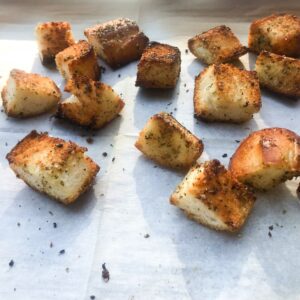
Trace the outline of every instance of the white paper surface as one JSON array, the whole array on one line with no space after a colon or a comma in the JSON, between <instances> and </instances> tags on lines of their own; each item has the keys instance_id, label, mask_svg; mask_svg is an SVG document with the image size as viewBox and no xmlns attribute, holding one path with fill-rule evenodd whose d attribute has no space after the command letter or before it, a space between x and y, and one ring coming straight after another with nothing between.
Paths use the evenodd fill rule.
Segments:
<instances>
[{"instance_id":1,"label":"white paper surface","mask_svg":"<svg viewBox=\"0 0 300 300\"><path fill-rule=\"evenodd\" d=\"M138 133L152 114L162 111L172 112L176 119L203 140L205 147L201 160L216 158L226 165L237 146L236 140L241 140L254 130L272 126L285 127L300 133L299 102L263 91L262 95L263 109L249 122L239 125L199 122L193 116L193 98L194 77L203 69L203 65L185 53L187 38L221 23L230 26L246 45L249 21L257 15L265 15L277 10L300 12L299 2L291 1L260 6L257 0L243 6L234 1L140 2L136 1L98 2L44 2L38 5L31 1L27 3L2 1L0 13L0 82L2 86L11 68L17 68L50 76L62 89L64 84L57 72L46 69L39 62L33 31L35 22L49 20L66 20L72 22L76 39L83 38L83 29L97 22L123 16L135 19L151 40L169 43L180 48L182 55L181 76L175 91L145 91L135 88L136 62L116 71L107 69L102 79L121 94L126 103L120 117L105 128L96 132L93 145L86 142L88 132L65 122L49 118L51 114L25 120L15 120L0 113L0 203L0 299L44 300L53 299L74 300L89 299L92 294L99 299L300 299L300 207L294 194L299 180L290 181L265 194L260 194L248 222L239 235L230 235L210 230L187 219L179 210L168 203L168 198L184 174L160 168L145 158L133 146ZM52 135L68 139L88 147L90 155L101 167L94 186L72 206L66 207L32 190L14 176L5 159L7 152L32 129L47 131ZM111 277L107 284L101 278L101 264L105 262ZM247 69L254 64L255 57L246 55L240 60ZM267 235L273 224L272 239ZM11 269L8 264L12 258L15 263ZM65 249L65 254L59 255L61 249Z\"/></svg>"}]
</instances>

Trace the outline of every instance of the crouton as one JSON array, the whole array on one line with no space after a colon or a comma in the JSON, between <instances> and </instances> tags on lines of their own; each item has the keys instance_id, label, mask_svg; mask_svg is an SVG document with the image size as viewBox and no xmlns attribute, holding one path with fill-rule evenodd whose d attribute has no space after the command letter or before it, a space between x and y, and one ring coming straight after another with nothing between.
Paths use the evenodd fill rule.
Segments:
<instances>
[{"instance_id":1,"label":"crouton","mask_svg":"<svg viewBox=\"0 0 300 300\"><path fill-rule=\"evenodd\" d=\"M276 14L256 20L251 24L248 39L248 44L251 51L257 53L257 54L264 50L274 53L294 57L300 57L300 17L282 13L284 14Z\"/></svg>"},{"instance_id":2,"label":"crouton","mask_svg":"<svg viewBox=\"0 0 300 300\"><path fill-rule=\"evenodd\" d=\"M187 169L193 165L203 152L203 146L202 141L195 136L178 122L168 113L161 112L161 113L156 114L150 118L144 128L140 133L138 139L135 144L136 148L140 150L144 155L163 166L175 169Z\"/></svg>"},{"instance_id":3,"label":"crouton","mask_svg":"<svg viewBox=\"0 0 300 300\"><path fill-rule=\"evenodd\" d=\"M90 78L94 80L98 80L100 76L100 69L98 65L96 55L92 46L89 45L87 41L82 40L77 43L65 49L57 54L55 58L56 64L58 69L61 74L66 80L71 79L75 76L85 76Z\"/></svg>"},{"instance_id":4,"label":"crouton","mask_svg":"<svg viewBox=\"0 0 300 300\"><path fill-rule=\"evenodd\" d=\"M171 46L166 44L161 44L156 42L152 42L144 51L138 65L138 69L136 83L135 85L146 88L173 88L175 87L179 77L181 68L181 57L180 50L176 47Z\"/></svg>"},{"instance_id":5,"label":"crouton","mask_svg":"<svg viewBox=\"0 0 300 300\"><path fill-rule=\"evenodd\" d=\"M56 54L75 43L71 30L71 25L67 22L48 22L44 23L41 23L36 26L35 32L37 40L41 62L44 64L49 64L54 62Z\"/></svg>"},{"instance_id":6,"label":"crouton","mask_svg":"<svg viewBox=\"0 0 300 300\"><path fill-rule=\"evenodd\" d=\"M287 129L279 128L268 128L251 133L247 138L243 140L231 158L229 169L238 180L260 190L267 190L272 188L280 183L300 175L300 137L295 133Z\"/></svg>"},{"instance_id":7,"label":"crouton","mask_svg":"<svg viewBox=\"0 0 300 300\"><path fill-rule=\"evenodd\" d=\"M54 81L46 77L43 77L37 74L29 73L20 70L14 69L10 73L10 75L6 84L3 88L1 94L3 102L3 106L6 114L12 117L18 117L22 118L35 116L46 112L54 108L59 102L61 97L61 93Z\"/></svg>"},{"instance_id":8,"label":"crouton","mask_svg":"<svg viewBox=\"0 0 300 300\"><path fill-rule=\"evenodd\" d=\"M57 117L65 118L79 125L91 128L92 129L99 129L117 117L120 112L125 105L121 98L114 91L111 87L103 83L94 81L86 77L83 77L68 81L65 90L71 93L73 95L58 105Z\"/></svg>"},{"instance_id":9,"label":"crouton","mask_svg":"<svg viewBox=\"0 0 300 300\"><path fill-rule=\"evenodd\" d=\"M183 210L186 215L197 222L215 230L234 232L240 229L246 220L255 202L255 198L251 191L246 186L235 179L230 172L225 169L218 160L213 160L193 166L183 180L177 187L170 199L171 204L176 206Z\"/></svg>"},{"instance_id":10,"label":"crouton","mask_svg":"<svg viewBox=\"0 0 300 300\"><path fill-rule=\"evenodd\" d=\"M69 204L75 201L82 193L88 189L99 170L99 166L83 153L88 150L81 147L70 141L65 141L59 138L49 137L47 133L39 133L33 131L23 139L8 153L6 157L12 170L14 171L16 175L32 188L45 194L65 204Z\"/></svg>"},{"instance_id":11,"label":"crouton","mask_svg":"<svg viewBox=\"0 0 300 300\"><path fill-rule=\"evenodd\" d=\"M238 39L233 33L229 27L222 25L213 28L188 40L188 46L190 50L196 57L202 61L207 64L217 64L231 61L247 53L248 51L246 47L242 45Z\"/></svg>"},{"instance_id":12,"label":"crouton","mask_svg":"<svg viewBox=\"0 0 300 300\"><path fill-rule=\"evenodd\" d=\"M255 69L257 73L260 85L272 91L292 97L300 97L300 60L263 51L261 52L256 61Z\"/></svg>"},{"instance_id":13,"label":"crouton","mask_svg":"<svg viewBox=\"0 0 300 300\"><path fill-rule=\"evenodd\" d=\"M147 45L149 41L148 37L144 35L144 33L140 31L137 22L124 18L114 20L88 28L84 32L84 33L90 43L94 48L98 56L104 60L107 64L113 68L117 68L136 60L139 59L144 49Z\"/></svg>"},{"instance_id":14,"label":"crouton","mask_svg":"<svg viewBox=\"0 0 300 300\"><path fill-rule=\"evenodd\" d=\"M258 79L255 72L251 71L243 70L228 64L222 64L220 65L211 65L203 71L195 78L194 99L194 110L195 116L207 121L218 121L239 123L244 122L252 118L253 114L259 111L261 107L261 98Z\"/></svg>"}]
</instances>

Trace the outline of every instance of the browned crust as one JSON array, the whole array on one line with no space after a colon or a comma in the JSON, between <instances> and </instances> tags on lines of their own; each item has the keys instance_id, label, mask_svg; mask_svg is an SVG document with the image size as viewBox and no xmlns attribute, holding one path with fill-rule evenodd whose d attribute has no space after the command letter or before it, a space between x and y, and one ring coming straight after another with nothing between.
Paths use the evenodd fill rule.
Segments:
<instances>
[{"instance_id":1,"label":"browned crust","mask_svg":"<svg viewBox=\"0 0 300 300\"><path fill-rule=\"evenodd\" d=\"M229 169L233 174L238 179L252 171L247 168L252 168L253 165L249 166L253 162L249 158L249 154L254 155L255 159L261 161L261 168L274 165L280 165L285 170L286 168L286 176L281 179L284 181L300 175L300 137L293 131L283 128L273 127L275 128L267 128L253 132L241 142L230 160ZM295 163L291 165L285 161L282 152L283 150L290 151L289 149L295 145L299 148L296 149L297 157Z\"/></svg>"},{"instance_id":2,"label":"browned crust","mask_svg":"<svg viewBox=\"0 0 300 300\"><path fill-rule=\"evenodd\" d=\"M241 228L252 208L256 199L254 195L247 186L237 181L232 175L219 161L214 159L215 160L208 161L202 164L196 164L191 170L203 168L203 176L196 178L189 190L188 193L203 203L208 209L213 211L227 226L226 231L235 232ZM187 216L196 221L200 222L200 219L192 213L186 212ZM178 204L177 199L173 194L170 200L171 204L176 205ZM202 221L201 223L219 231L220 229Z\"/></svg>"},{"instance_id":3,"label":"browned crust","mask_svg":"<svg viewBox=\"0 0 300 300\"><path fill-rule=\"evenodd\" d=\"M165 162L163 163L145 153L143 145L139 139L135 142L135 147L143 153L148 157L153 160L158 164L162 166L180 170L185 170L191 167L201 155L203 151L204 147L203 142L182 125L173 117L169 113L162 112L152 116L149 121L152 120L160 120L169 126L168 130L173 131L179 132L181 136L185 139L186 144L190 147L194 147L194 154L192 160L192 164L187 162L186 164L178 164L175 166L171 163ZM142 136L144 133L144 129L140 132L139 136Z\"/></svg>"},{"instance_id":4,"label":"browned crust","mask_svg":"<svg viewBox=\"0 0 300 300\"><path fill-rule=\"evenodd\" d=\"M10 166L14 172L18 175L15 171L13 166L15 165L26 164L26 162L30 157L31 153L37 152L44 149L45 147L49 148L53 148L53 152L48 154L47 159L51 160L51 165L58 165L63 167L69 157L79 152L83 153L87 151L87 148L78 146L78 145L70 141L66 141L59 138L49 137L47 132L39 133L34 130L16 144L16 145L6 156ZM89 166L89 170L90 176L88 176L86 180L78 192L71 197L67 199L65 199L64 204L68 204L75 201L83 192L87 190L92 183L100 168L95 162L88 157L84 157ZM32 188L53 198L57 200L62 201L61 199L53 197L42 191L37 189L31 185L22 178L24 182ZM51 168L51 166L44 165L44 169Z\"/></svg>"},{"instance_id":5,"label":"browned crust","mask_svg":"<svg viewBox=\"0 0 300 300\"><path fill-rule=\"evenodd\" d=\"M135 85L140 87L149 88L173 88L176 86L178 79L180 75L181 67L181 53L178 47L173 46L156 42L151 42L145 49L140 60L138 64L138 68L137 77ZM147 78L147 71L156 68L161 72L171 72L168 77L168 82L162 82L159 84Z\"/></svg>"},{"instance_id":6,"label":"browned crust","mask_svg":"<svg viewBox=\"0 0 300 300\"><path fill-rule=\"evenodd\" d=\"M47 44L47 48L42 50L41 51L41 62L45 65L49 64L54 63L56 54L75 43L72 33L71 29L71 25L67 22L47 22L38 24L36 28L36 32L41 34L45 31L50 30L51 34L49 35L43 36L43 42Z\"/></svg>"},{"instance_id":7,"label":"browned crust","mask_svg":"<svg viewBox=\"0 0 300 300\"><path fill-rule=\"evenodd\" d=\"M224 25L222 25L213 28L200 34L193 37L188 40L188 47L191 52L196 56L197 56L194 50L198 41L200 41L207 44L207 48L215 57L213 63L217 64L222 63L228 62L238 58L248 52L248 48L242 45L236 36L235 36L230 28ZM232 43L232 48L230 52L226 51L226 54L222 48L224 44L224 40L218 40L221 38L227 40L228 43ZM207 63L204 59L203 61Z\"/></svg>"},{"instance_id":8,"label":"browned crust","mask_svg":"<svg viewBox=\"0 0 300 300\"><path fill-rule=\"evenodd\" d=\"M283 13L275 14L262 18L253 21L250 27L248 38L249 51L259 54L263 50L264 50L278 54L283 55L294 57L300 57L300 18L294 15ZM272 31L272 26L276 26L276 20L283 17L285 22L285 27L281 24L280 27L281 28L286 28L287 31L283 39L277 40L263 34L262 30L262 26L263 26L270 21L274 21L270 25L269 30ZM295 26L297 27L297 34L292 34L289 29ZM273 30L276 31L276 28Z\"/></svg>"},{"instance_id":9,"label":"browned crust","mask_svg":"<svg viewBox=\"0 0 300 300\"><path fill-rule=\"evenodd\" d=\"M136 22L125 18L121 18L100 24L87 29L83 32L90 42L92 42L92 38L95 38L102 48L105 55L104 57L100 55L112 68L116 69L132 61L139 59L142 53L149 41L148 37L144 35L144 33L139 31L139 28Z\"/></svg>"},{"instance_id":10,"label":"browned crust","mask_svg":"<svg viewBox=\"0 0 300 300\"><path fill-rule=\"evenodd\" d=\"M58 66L67 63L72 77L77 76L85 76L90 78L94 80L98 80L101 74L96 55L92 46L88 42L84 40L80 40L75 44L65 49L57 54L55 59Z\"/></svg>"},{"instance_id":11,"label":"browned crust","mask_svg":"<svg viewBox=\"0 0 300 300\"><path fill-rule=\"evenodd\" d=\"M214 68L214 74L216 82L217 93L226 95L229 91L229 87L225 83L233 76L239 76L241 79L241 85L244 82L250 83L251 87L251 105L255 106L257 112L261 109L261 96L259 87L259 83L257 75L257 72L253 71L243 70L229 64L218 64L220 65L213 64L202 71L199 75L195 77L195 84L193 100L194 106L194 113L195 117L199 118L204 121L208 122L212 122L216 121L221 122L225 122L240 123L245 121L243 120L239 121L231 120L222 121L222 120L212 118L210 115L202 112L199 106L201 101L201 92L199 86L200 81L205 77L210 68Z\"/></svg>"},{"instance_id":12,"label":"browned crust","mask_svg":"<svg viewBox=\"0 0 300 300\"><path fill-rule=\"evenodd\" d=\"M275 68L278 63L279 66L283 64L284 66L284 72L278 73L277 76L281 79L279 84L272 84L272 78L270 81L266 81L260 80L260 85L274 92L291 97L296 97L296 98L300 97L300 60L272 53L266 51L262 51L259 55L256 61L256 65L263 66L267 59ZM287 86L292 84L290 83L294 83L291 89ZM264 72L268 72L268 70L264 69ZM294 74L293 70L297 70Z\"/></svg>"}]
</instances>

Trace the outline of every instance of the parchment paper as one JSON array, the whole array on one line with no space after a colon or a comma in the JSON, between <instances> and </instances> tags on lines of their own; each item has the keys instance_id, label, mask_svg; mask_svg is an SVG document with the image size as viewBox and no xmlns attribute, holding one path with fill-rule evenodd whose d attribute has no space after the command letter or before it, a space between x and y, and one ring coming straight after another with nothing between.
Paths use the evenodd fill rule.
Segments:
<instances>
[{"instance_id":1,"label":"parchment paper","mask_svg":"<svg viewBox=\"0 0 300 300\"><path fill-rule=\"evenodd\" d=\"M138 133L152 114L162 111L172 112L180 122L204 141L205 151L200 160L215 158L226 164L241 140L254 130L274 126L285 127L300 133L299 102L263 91L262 95L263 107L253 120L241 125L207 124L194 119L192 101L195 76L205 67L190 54L185 53L187 38L217 25L227 24L246 45L248 27L253 18L279 11L288 11L300 15L300 1L255 1L247 2L228 0L222 1L89 1L82 3L78 1L0 1L0 84L4 83L10 70L16 68L51 76L63 90L64 82L56 71L47 69L40 64L33 33L34 26L38 21L65 20L72 23L76 39L84 38L82 31L89 25L123 16L137 20L142 30L153 40L179 46L182 56L181 78L175 91L144 91L135 87L136 62L114 72L108 66L101 80L111 85L124 98L126 105L119 118L103 129L92 133L67 123L50 118L51 114L25 120L15 120L0 113L0 299L45 300L73 300L90 299L91 294L100 299L300 299L300 207L295 194L299 180L290 181L265 194L259 194L253 211L243 230L237 235L230 235L210 230L189 220L176 208L170 205L168 201L170 195L185 174L161 168L145 158L133 146ZM88 154L102 167L94 186L72 206L66 207L32 190L14 176L5 159L7 152L32 129L47 131L52 135L72 140L89 148ZM253 67L255 56L246 54L241 61L245 68ZM101 276L103 262L110 273L110 281L104 282ZM88 145L86 138L92 136L95 141ZM9 266L10 259L14 261L14 267Z\"/></svg>"}]
</instances>

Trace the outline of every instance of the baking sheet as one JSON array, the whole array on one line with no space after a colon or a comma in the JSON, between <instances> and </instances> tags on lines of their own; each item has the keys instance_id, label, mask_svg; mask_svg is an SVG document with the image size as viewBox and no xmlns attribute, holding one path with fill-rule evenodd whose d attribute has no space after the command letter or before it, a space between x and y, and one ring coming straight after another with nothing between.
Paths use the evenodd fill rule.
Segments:
<instances>
[{"instance_id":1,"label":"baking sheet","mask_svg":"<svg viewBox=\"0 0 300 300\"><path fill-rule=\"evenodd\" d=\"M135 88L136 62L116 71L107 69L102 78L104 82L112 85L117 92L122 94L126 104L119 118L105 128L93 133L51 118L51 114L22 121L9 118L2 112L0 116L0 195L0 299L53 299L74 300L89 299L92 294L99 299L300 299L300 207L295 194L299 180L290 181L265 194L260 194L248 222L238 235L230 235L209 230L189 220L177 209L168 203L168 197L185 174L157 167L141 155L133 146L139 131L152 114L162 111L172 112L177 119L204 141L205 149L200 161L216 157L226 165L239 142L253 130L274 126L285 127L300 133L299 102L263 91L263 108L252 121L239 125L202 123L194 118L192 101L194 78L204 67L189 53L185 53L187 39L195 34L220 24L229 25L245 45L249 23L254 17L269 14L276 11L289 11L300 15L299 1L270 1L245 3L215 0L211 1L88 1L83 4L78 1L46 1L42 2L0 1L0 85L4 83L10 69L17 68L51 76L62 89L64 84L56 71L43 68L38 59L33 29L37 21L66 20L72 22L76 39L83 38L83 29L92 24L121 16L133 18L151 39L178 46L182 54L182 68L180 81L174 91L145 91ZM6 153L32 129L49 131L51 135L69 139L89 148L89 155L102 167L94 186L72 206L66 207L33 191L14 176L5 159ZM255 56L246 54L240 61L247 69L254 64ZM101 264L105 262L111 276L108 283L101 279ZM272 237L268 237L269 227L273 225ZM93 144L88 144L86 139L92 135ZM12 258L15 264L11 269L8 264ZM58 254L64 248L65 254Z\"/></svg>"}]
</instances>

